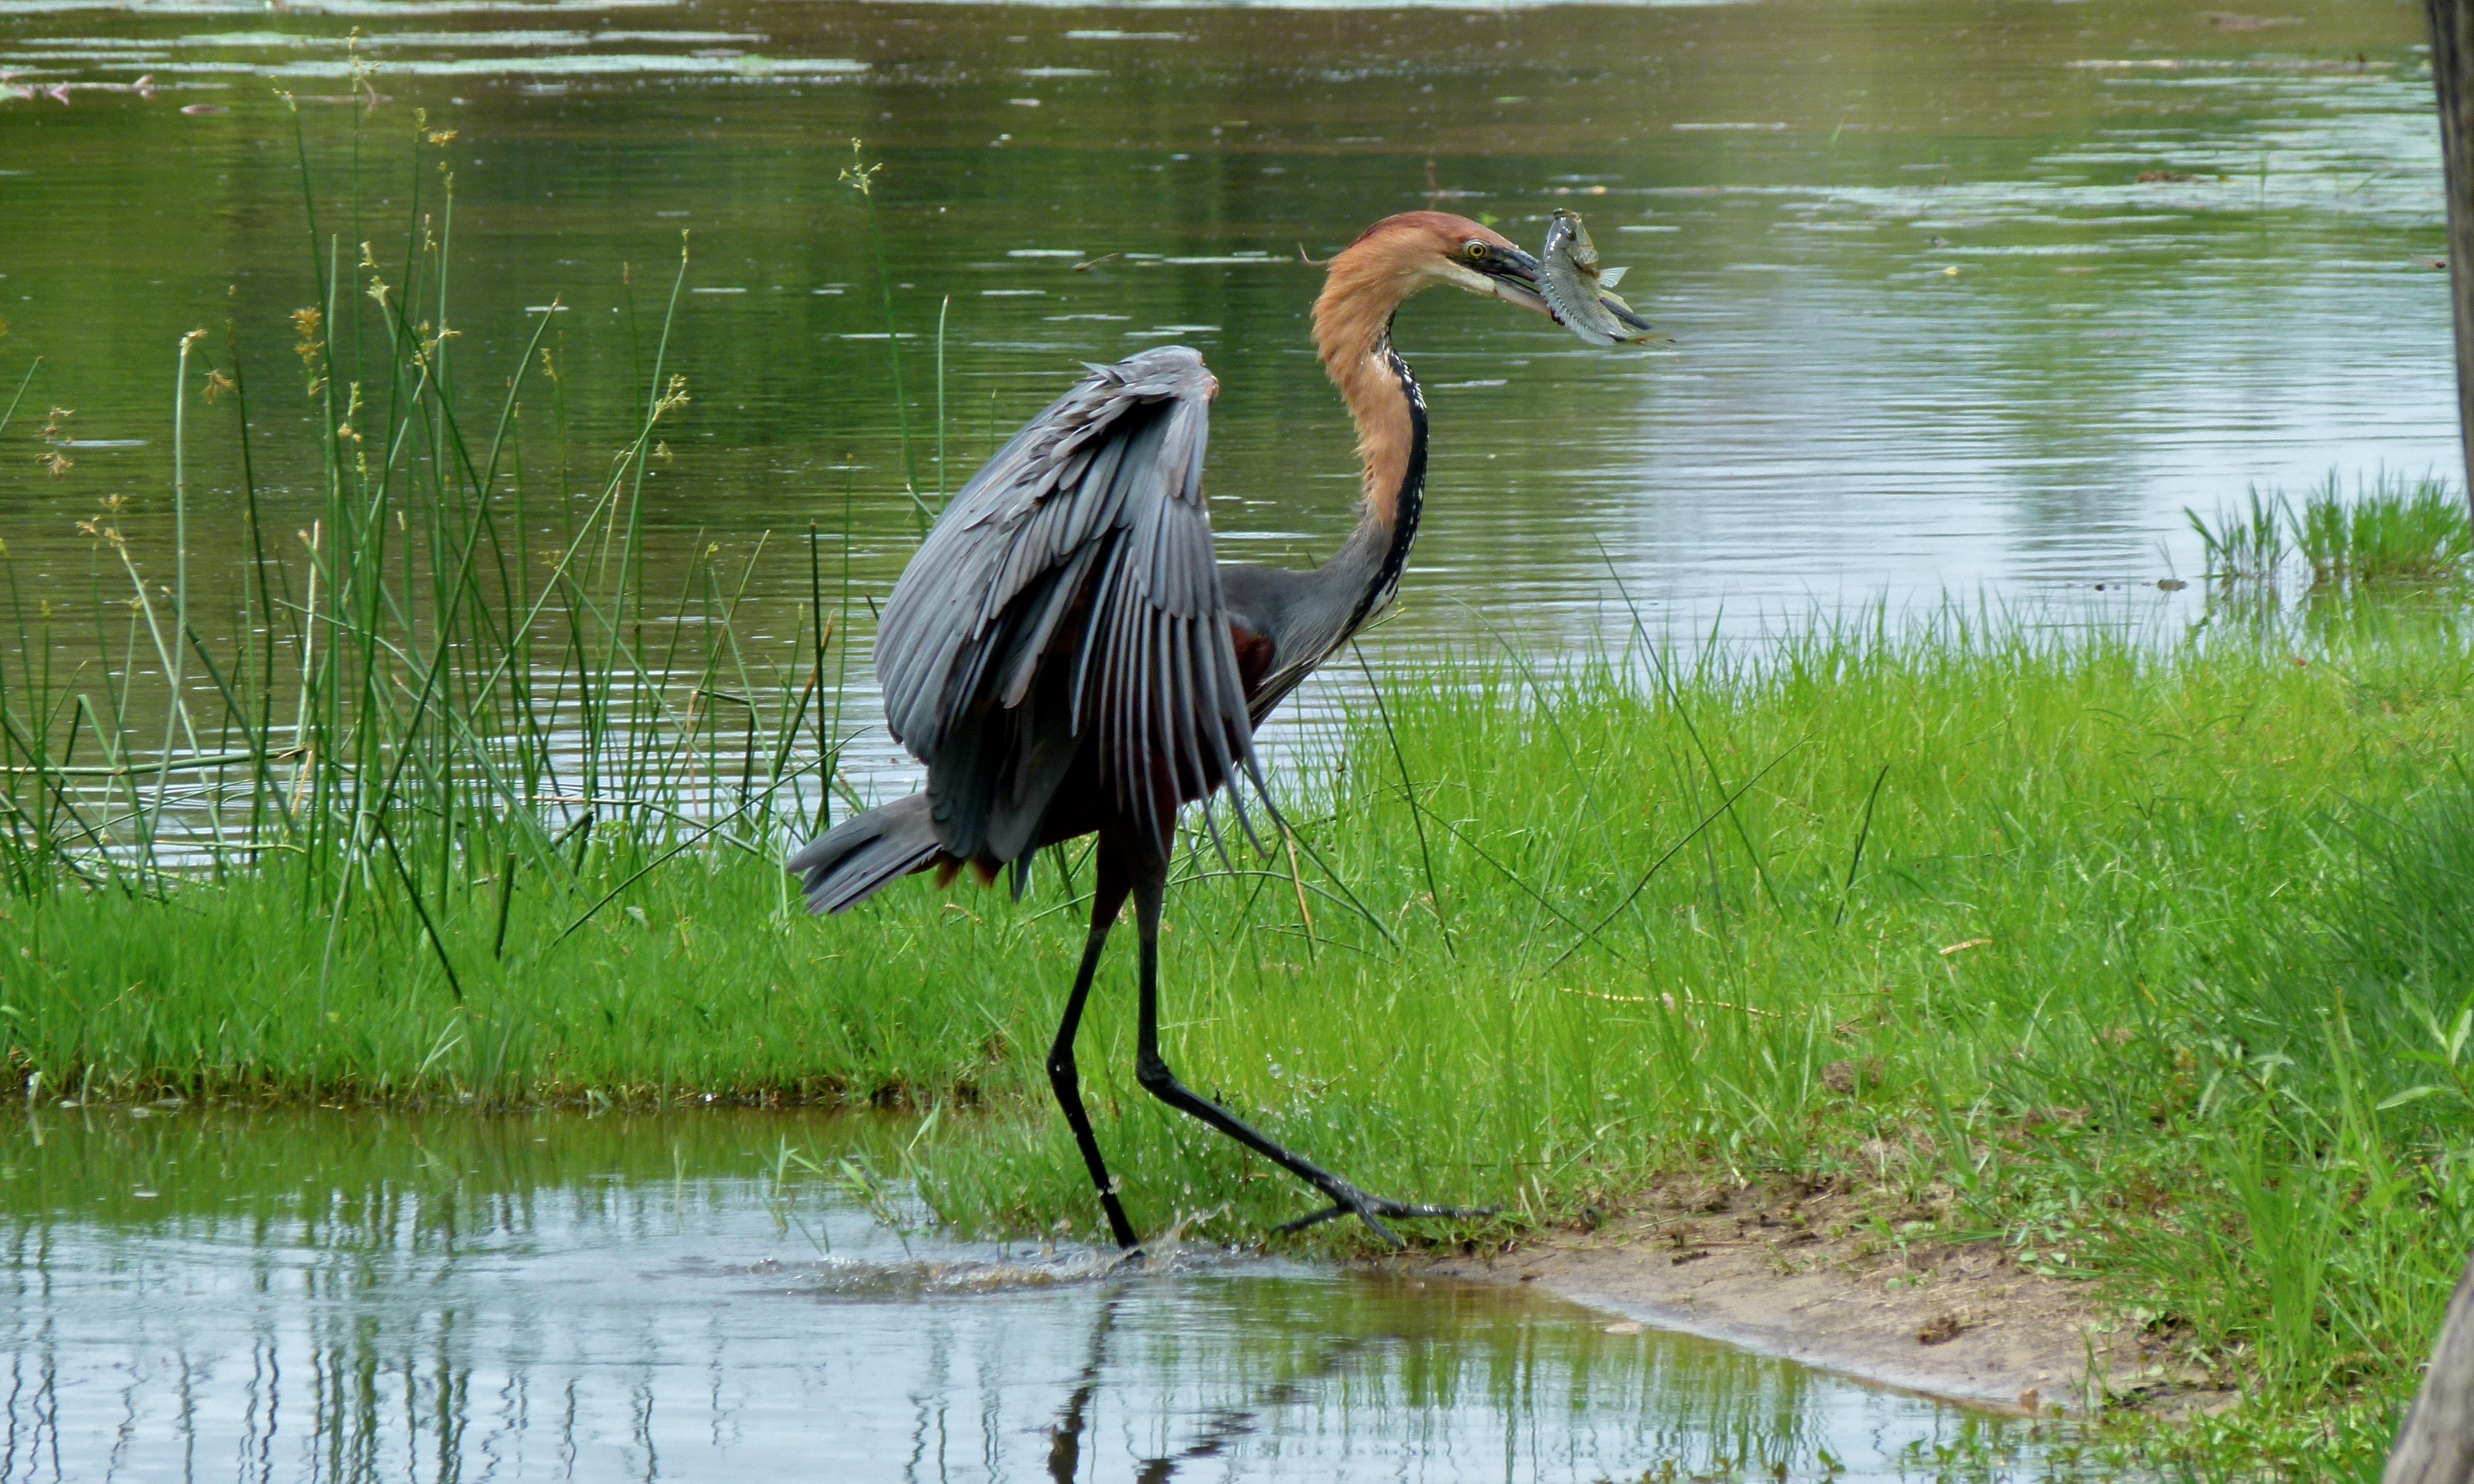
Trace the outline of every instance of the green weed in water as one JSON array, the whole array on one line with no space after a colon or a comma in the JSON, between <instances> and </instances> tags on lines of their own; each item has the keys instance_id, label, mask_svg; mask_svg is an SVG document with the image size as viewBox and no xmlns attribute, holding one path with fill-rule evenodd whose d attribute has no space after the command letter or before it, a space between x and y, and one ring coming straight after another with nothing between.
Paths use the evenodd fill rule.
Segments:
<instances>
[{"instance_id":1,"label":"green weed in water","mask_svg":"<svg viewBox=\"0 0 2474 1484\"><path fill-rule=\"evenodd\" d=\"M2438 580L2459 573L2474 551L2474 514L2457 491L2438 480L2409 481L2384 474L2376 480L2359 485L2351 501L2345 498L2335 477L2307 496L2295 523L2295 547L2311 567L2314 584Z\"/></svg>"},{"instance_id":2,"label":"green weed in water","mask_svg":"<svg viewBox=\"0 0 2474 1484\"><path fill-rule=\"evenodd\" d=\"M2211 522L2187 508L2184 516L2202 540L2209 575L2219 578L2260 580L2272 578L2289 554L2279 504L2254 489L2249 493L2246 507L2227 507Z\"/></svg>"},{"instance_id":3,"label":"green weed in water","mask_svg":"<svg viewBox=\"0 0 2474 1484\"><path fill-rule=\"evenodd\" d=\"M2225 509L2212 521L2188 509L2184 516L2202 540L2211 577L2255 584L2272 583L2291 556L2307 563L2314 591L2374 583L2435 582L2462 575L2474 552L2474 513L2462 495L2438 479L2409 480L2386 473L2359 482L2349 499L2336 475L2306 494L2298 511L2291 498L2251 491L2246 506Z\"/></svg>"}]
</instances>

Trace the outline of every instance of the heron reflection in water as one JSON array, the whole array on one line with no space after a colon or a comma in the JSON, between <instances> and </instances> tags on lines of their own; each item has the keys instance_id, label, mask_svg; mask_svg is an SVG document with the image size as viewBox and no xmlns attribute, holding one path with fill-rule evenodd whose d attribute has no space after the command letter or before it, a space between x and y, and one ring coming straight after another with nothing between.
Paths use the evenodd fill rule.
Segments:
<instances>
[{"instance_id":1,"label":"heron reflection in water","mask_svg":"<svg viewBox=\"0 0 2474 1484\"><path fill-rule=\"evenodd\" d=\"M1362 468L1360 521L1333 558L1308 572L1217 562L1202 488L1208 412L1219 386L1194 349L1164 347L1097 369L1020 431L953 499L910 563L883 612L876 658L889 730L927 769L922 792L848 819L790 857L813 912L841 912L912 872L970 869L985 882L1011 866L1018 893L1040 848L1097 833L1097 876L1088 938L1046 1067L1118 1244L1137 1246L1080 1099L1074 1048L1080 1017L1111 927L1130 895L1139 937L1137 1080L1151 1093L1269 1159L1316 1188L1330 1204L1281 1231L1353 1214L1396 1247L1389 1220L1483 1214L1375 1196L1279 1144L1182 1083L1160 1055L1157 941L1177 810L1225 788L1242 818L1236 784L1263 787L1250 738L1270 711L1392 600L1419 523L1428 464L1428 416L1419 384L1391 341L1395 311L1419 291L1446 284L1551 317L1537 259L1482 224L1431 210L1387 217L1332 258L1312 316L1319 357L1352 417ZM1648 329L1626 306L1624 324Z\"/></svg>"}]
</instances>

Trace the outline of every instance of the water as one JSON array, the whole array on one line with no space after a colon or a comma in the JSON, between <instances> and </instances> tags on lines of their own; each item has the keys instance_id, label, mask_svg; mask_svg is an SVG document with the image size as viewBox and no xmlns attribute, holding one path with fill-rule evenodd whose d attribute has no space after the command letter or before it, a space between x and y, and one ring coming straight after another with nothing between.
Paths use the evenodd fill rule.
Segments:
<instances>
[{"instance_id":1,"label":"water","mask_svg":"<svg viewBox=\"0 0 2474 1484\"><path fill-rule=\"evenodd\" d=\"M255 375L257 469L281 514L314 487L284 314L314 298L290 118L271 89L302 96L327 236L400 265L411 185L432 210L449 159L463 385L498 388L539 307L558 299L577 470L605 467L648 354L625 309L656 318L687 227L695 252L675 353L698 397L654 478L664 562L710 543L740 561L774 531L749 590L785 633L808 568L784 537L854 511L861 588L881 595L916 539L901 487L888 351L901 348L922 485L935 489L937 323L944 317L947 484L1091 360L1174 340L1202 348L1226 387L1213 425L1214 520L1226 557L1302 563L1340 539L1352 492L1346 426L1307 348L1303 314L1319 279L1294 253L1330 251L1375 215L1431 203L1487 217L1534 245L1553 205L1576 205L1670 348L1598 352L1502 305L1438 294L1404 310L1397 338L1430 387L1437 437L1431 507L1389 646L1469 640L1472 608L1551 648L1618 633L1614 576L1658 623L1753 625L1840 604L1994 600L2059 610L2197 604L2151 586L2200 565L2180 512L2326 476L2455 467L2438 161L2415 12L2316 0L2257 16L2108 1L1986 10L1975 0L1448 12L731 4L222 6L15 6L0 22L0 66L70 98L3 101L0 377L46 356L31 401L77 408L71 476L43 478L18 424L0 527L34 592L83 597L90 556L73 522L109 491L135 499L124 525L158 555L167 538L168 388L178 334L232 320ZM244 542L230 511L238 459L227 407L199 413L202 574L228 572ZM859 200L836 179L863 136L896 287L889 328ZM348 36L385 101L365 110L354 221ZM557 459L538 380L524 425L535 479ZM458 138L413 162L413 108Z\"/></svg>"},{"instance_id":2,"label":"water","mask_svg":"<svg viewBox=\"0 0 2474 1484\"><path fill-rule=\"evenodd\" d=\"M0 1125L0 1230L11 1291L0 1316L0 1480L916 1479L1518 1480L2001 1477L2034 1473L2042 1450L2022 1424L1963 1414L1678 1335L1606 1332L1607 1318L1519 1290L1308 1267L1205 1248L1129 1271L1090 1251L964 1243L878 1221L912 1212L873 1172L896 1169L906 1129L717 1111L662 1117L135 1111L32 1113Z\"/></svg>"}]
</instances>

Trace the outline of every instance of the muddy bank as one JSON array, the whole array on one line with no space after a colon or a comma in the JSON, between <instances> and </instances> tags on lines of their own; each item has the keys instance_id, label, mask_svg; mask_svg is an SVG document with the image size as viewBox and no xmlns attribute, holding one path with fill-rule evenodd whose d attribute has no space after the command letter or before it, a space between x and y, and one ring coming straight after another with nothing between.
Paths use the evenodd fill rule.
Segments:
<instances>
[{"instance_id":1,"label":"muddy bank","mask_svg":"<svg viewBox=\"0 0 2474 1484\"><path fill-rule=\"evenodd\" d=\"M1424 1270L1461 1278L1531 1284L1632 1322L1695 1333L1880 1384L2012 1413L2082 1413L2094 1407L2131 1405L2169 1414L2216 1409L2232 1399L2176 1362L2166 1344L2098 1302L2089 1285L2024 1271L1997 1243L1943 1244L1924 1234L1898 1240L1902 1223L1928 1213L1884 1212L1879 1198L1785 1187L1725 1187L1678 1182L1650 1191L1585 1232L1549 1233L1503 1254L1429 1260Z\"/></svg>"}]
</instances>

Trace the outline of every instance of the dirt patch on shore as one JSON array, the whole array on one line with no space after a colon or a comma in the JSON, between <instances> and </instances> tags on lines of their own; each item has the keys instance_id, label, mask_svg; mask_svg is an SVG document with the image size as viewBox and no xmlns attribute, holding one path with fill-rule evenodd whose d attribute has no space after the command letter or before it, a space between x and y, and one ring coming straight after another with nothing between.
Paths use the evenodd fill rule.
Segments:
<instances>
[{"instance_id":1,"label":"dirt patch on shore","mask_svg":"<svg viewBox=\"0 0 2474 1484\"><path fill-rule=\"evenodd\" d=\"M1881 1195L1787 1186L1734 1188L1678 1181L1648 1191L1624 1209L1602 1214L1590 1230L1548 1233L1500 1255L1429 1259L1425 1270L1458 1278L1526 1283L1635 1322L1703 1335L1875 1383L2017 1414L2132 1405L2172 1414L2210 1410L2231 1399L2178 1364L2168 1344L2095 1301L2087 1284L2025 1272L1997 1243L1947 1244L1912 1228L1939 1214L1929 1206L1885 1211Z\"/></svg>"}]
</instances>

